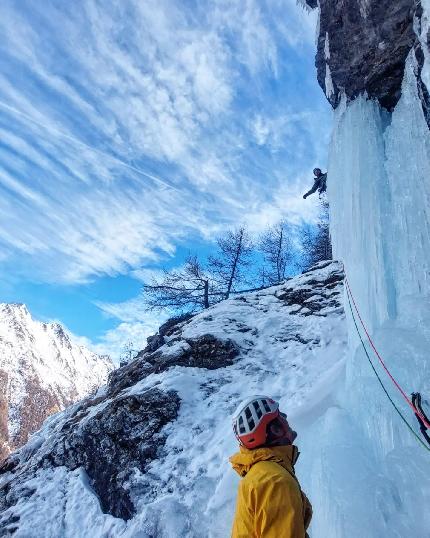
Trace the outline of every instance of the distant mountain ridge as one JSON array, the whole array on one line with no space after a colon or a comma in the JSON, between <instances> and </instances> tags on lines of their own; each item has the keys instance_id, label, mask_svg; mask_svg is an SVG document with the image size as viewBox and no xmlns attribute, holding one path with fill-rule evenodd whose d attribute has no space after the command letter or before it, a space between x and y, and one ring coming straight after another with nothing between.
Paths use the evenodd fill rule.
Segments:
<instances>
[{"instance_id":1,"label":"distant mountain ridge","mask_svg":"<svg viewBox=\"0 0 430 538\"><path fill-rule=\"evenodd\" d=\"M24 304L10 303L0 303L0 461L4 459L10 452L21 446L28 440L29 434L37 430L47 417L89 394L106 381L109 372L113 370L113 365L109 357L99 356L82 346L75 344L59 323L44 323L34 320Z\"/></svg>"}]
</instances>

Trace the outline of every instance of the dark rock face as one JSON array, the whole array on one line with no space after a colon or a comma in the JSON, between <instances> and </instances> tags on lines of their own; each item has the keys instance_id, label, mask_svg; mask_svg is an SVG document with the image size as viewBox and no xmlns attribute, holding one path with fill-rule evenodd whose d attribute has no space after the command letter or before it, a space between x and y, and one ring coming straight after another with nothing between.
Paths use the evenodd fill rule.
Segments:
<instances>
[{"instance_id":1,"label":"dark rock face","mask_svg":"<svg viewBox=\"0 0 430 538\"><path fill-rule=\"evenodd\" d=\"M172 391L165 393L157 389L151 389L143 394L120 397L114 400L95 415L84 421L80 428L74 430L74 422L73 418L66 422L62 429L62 442L56 444L53 451L42 461L42 466L65 466L71 470L82 467L86 470L91 484L98 496L103 511L126 520L134 516L134 507L126 486L127 481L134 469L144 471L148 463L156 457L159 447L163 446L165 439L160 433L161 428L177 417L180 401L176 393Z\"/></svg>"},{"instance_id":2,"label":"dark rock face","mask_svg":"<svg viewBox=\"0 0 430 538\"><path fill-rule=\"evenodd\" d=\"M178 328L183 327L183 325L193 317L193 314L189 313L186 313L181 315L172 317L159 327L158 334L163 337L165 336L169 336L177 332Z\"/></svg>"},{"instance_id":3,"label":"dark rock face","mask_svg":"<svg viewBox=\"0 0 430 538\"><path fill-rule=\"evenodd\" d=\"M0 491L0 512L17 503L23 495L31 496L34 492L25 490L25 481L39 469L64 466L71 470L82 468L87 472L90 484L97 495L103 511L117 517L127 520L133 517L135 513L130 486L130 478L134 472L144 473L149 463L157 457L165 442L165 436L160 432L164 426L177 418L181 401L175 391L164 392L154 387L142 393L127 394L126 390L150 374L163 372L174 365L215 369L232 365L239 352L238 346L231 340L221 340L209 334L193 339L182 337L178 322L161 327L160 336L169 338L163 348L158 347L152 352L149 346L137 355L136 359L111 373L105 395L84 400L74 407L60 428L56 430L54 442L46 438L46 446L39 447L37 453L12 454L0 469L0 475L9 472L14 472L24 463L26 469L15 483L9 481ZM0 536L4 524L11 525L10 521L0 522Z\"/></svg>"},{"instance_id":4,"label":"dark rock face","mask_svg":"<svg viewBox=\"0 0 430 538\"><path fill-rule=\"evenodd\" d=\"M181 315L172 317L159 327L157 334L147 337L147 345L145 349L139 355L146 352L153 352L166 343L165 337L180 333L180 329L194 316L190 313L186 313Z\"/></svg>"},{"instance_id":5,"label":"dark rock face","mask_svg":"<svg viewBox=\"0 0 430 538\"><path fill-rule=\"evenodd\" d=\"M71 470L82 468L86 471L91 485L98 497L102 510L116 517L128 520L136 513L131 497L128 484L131 475L136 471L144 472L148 464L155 459L160 448L164 446L165 438L161 433L163 426L176 418L180 405L180 400L175 391L163 392L155 387L141 394L121 396L109 401L94 413L94 407L104 403L103 399L88 399L78 406L56 435L55 443L38 458L30 459L25 471L19 474L19 480L8 482L0 489L0 510L4 510L15 504L24 496L31 496L35 492L25 487L26 478L33 476L38 469L64 466ZM0 474L12 471L22 462L12 454L0 469ZM3 520L0 526L0 536L3 528Z\"/></svg>"},{"instance_id":6,"label":"dark rock face","mask_svg":"<svg viewBox=\"0 0 430 538\"><path fill-rule=\"evenodd\" d=\"M280 293L276 294L277 298L281 300L288 306L298 307L291 313L306 316L312 315L315 316L325 316L323 310L328 307L331 308L338 308L342 307L342 300L338 286L343 281L344 277L343 272L339 270L332 273L328 278L323 281L311 280L307 281L307 287L299 288L286 288ZM330 261L325 264L323 262L317 267L322 268L330 264ZM313 272L314 268L307 270L304 274Z\"/></svg>"},{"instance_id":7,"label":"dark rock face","mask_svg":"<svg viewBox=\"0 0 430 538\"><path fill-rule=\"evenodd\" d=\"M413 47L419 48L419 43L413 28L414 16L419 16L416 0L320 0L320 29L316 60L318 82L325 92L328 99L334 108L339 104L342 90L350 101L366 91L370 98L377 99L383 107L391 111L397 103L400 97L406 57ZM333 91L326 87L326 65L330 68ZM307 0L309 7L314 7L314 0Z\"/></svg>"},{"instance_id":8,"label":"dark rock face","mask_svg":"<svg viewBox=\"0 0 430 538\"><path fill-rule=\"evenodd\" d=\"M187 344L179 354L165 357L161 354L156 353L147 357L147 360L154 366L157 373L160 372L173 365L191 367L206 368L212 370L232 365L239 352L238 346L231 340L222 341L210 334L207 334L195 339L186 339L183 341Z\"/></svg>"},{"instance_id":9,"label":"dark rock face","mask_svg":"<svg viewBox=\"0 0 430 538\"><path fill-rule=\"evenodd\" d=\"M182 339L178 338L170 341L170 345L182 341L182 346L178 353L172 354L164 354L158 348L154 353L148 347L137 355L135 360L123 367L112 372L109 378L108 386L109 393L113 395L118 393L125 388L133 385L141 379L152 373L159 373L172 366L201 367L199 368L215 369L232 365L239 352L239 347L231 340L220 340L212 335L208 334L195 339Z\"/></svg>"}]
</instances>

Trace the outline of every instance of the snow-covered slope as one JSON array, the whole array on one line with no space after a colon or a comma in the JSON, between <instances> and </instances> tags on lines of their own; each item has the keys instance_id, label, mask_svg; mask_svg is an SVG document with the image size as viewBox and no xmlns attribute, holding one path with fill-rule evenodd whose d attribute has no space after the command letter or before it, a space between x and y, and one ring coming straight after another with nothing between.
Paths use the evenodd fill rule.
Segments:
<instances>
[{"instance_id":1,"label":"snow-covered slope","mask_svg":"<svg viewBox=\"0 0 430 538\"><path fill-rule=\"evenodd\" d=\"M109 358L98 356L85 348L72 343L69 337L58 323L43 323L33 320L25 305L0 303L0 460L13 450L26 442L30 433L38 429L46 417L87 395L106 382L108 374L114 367Z\"/></svg>"},{"instance_id":2,"label":"snow-covered slope","mask_svg":"<svg viewBox=\"0 0 430 538\"><path fill-rule=\"evenodd\" d=\"M135 360L113 373L108 384L95 395L50 418L28 444L9 458L1 473L0 506L0 534L18 537L41 536L51 538L84 536L99 537L173 538L226 537L230 535L238 478L227 462L237 447L231 428L230 416L240 399L254 393L267 393L279 399L299 433L298 444L304 449L296 469L311 500L319 495L319 485L312 482L310 457L320 442L311 432L326 410L336 405L332 390L343 384L346 341L344 312L342 307L343 273L338 263L320 263L317 268L275 287L234 297L176 325L165 325Z\"/></svg>"}]
</instances>

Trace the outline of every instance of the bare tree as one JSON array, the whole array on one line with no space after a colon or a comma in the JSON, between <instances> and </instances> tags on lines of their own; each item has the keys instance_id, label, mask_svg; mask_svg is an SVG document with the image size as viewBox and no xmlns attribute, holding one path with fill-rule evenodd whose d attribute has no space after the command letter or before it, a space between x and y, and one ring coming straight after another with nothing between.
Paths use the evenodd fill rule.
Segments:
<instances>
[{"instance_id":1,"label":"bare tree","mask_svg":"<svg viewBox=\"0 0 430 538\"><path fill-rule=\"evenodd\" d=\"M293 246L288 233L286 222L282 221L277 224L267 229L260 238L259 247L264 256L265 264L260 272L263 279L264 284L276 284L285 279L287 267L293 258Z\"/></svg>"},{"instance_id":2,"label":"bare tree","mask_svg":"<svg viewBox=\"0 0 430 538\"><path fill-rule=\"evenodd\" d=\"M247 275L245 270L251 265L251 256L254 247L250 237L245 227L241 227L234 231L230 231L223 237L218 238L217 242L218 244L219 252L217 256L210 256L208 265L218 289L219 289L225 298L229 297L231 292L235 289L236 285L247 281Z\"/></svg>"},{"instance_id":3,"label":"bare tree","mask_svg":"<svg viewBox=\"0 0 430 538\"><path fill-rule=\"evenodd\" d=\"M302 257L302 268L307 269L320 261L332 259L332 248L329 227L329 205L327 201L322 201L319 221L316 228L306 224L301 230L301 240L303 252Z\"/></svg>"},{"instance_id":4,"label":"bare tree","mask_svg":"<svg viewBox=\"0 0 430 538\"><path fill-rule=\"evenodd\" d=\"M134 345L132 341L128 341L123 347L122 354L121 352L120 359L120 367L125 365L136 355L137 351L137 350L134 349Z\"/></svg>"},{"instance_id":5,"label":"bare tree","mask_svg":"<svg viewBox=\"0 0 430 538\"><path fill-rule=\"evenodd\" d=\"M153 279L151 284L145 284L143 290L148 310L159 310L166 309L176 311L184 309L190 311L194 311L203 308L207 308L211 305L209 299L210 293L210 282L204 271L196 255L190 255L186 260L184 267L179 270L175 269L170 271L164 270L162 279Z\"/></svg>"}]
</instances>

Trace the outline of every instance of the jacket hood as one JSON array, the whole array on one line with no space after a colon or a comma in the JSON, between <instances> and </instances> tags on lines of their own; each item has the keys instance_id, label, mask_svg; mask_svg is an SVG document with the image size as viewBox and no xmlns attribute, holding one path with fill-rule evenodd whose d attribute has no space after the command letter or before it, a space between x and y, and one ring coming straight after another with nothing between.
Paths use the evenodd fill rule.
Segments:
<instances>
[{"instance_id":1,"label":"jacket hood","mask_svg":"<svg viewBox=\"0 0 430 538\"><path fill-rule=\"evenodd\" d=\"M294 472L294 465L298 459L299 453L298 448L294 445L286 445L284 446L264 447L251 450L241 446L239 452L232 456L229 460L234 470L242 477L246 475L254 464L261 461L273 461L278 463L286 469Z\"/></svg>"}]
</instances>

